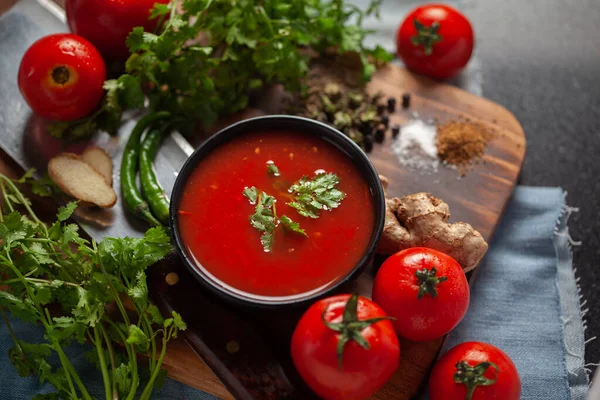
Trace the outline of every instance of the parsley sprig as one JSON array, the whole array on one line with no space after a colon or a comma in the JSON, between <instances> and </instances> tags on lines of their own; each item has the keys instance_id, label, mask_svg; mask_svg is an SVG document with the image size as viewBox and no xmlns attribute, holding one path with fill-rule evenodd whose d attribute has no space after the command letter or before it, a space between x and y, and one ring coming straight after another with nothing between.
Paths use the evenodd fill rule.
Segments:
<instances>
[{"instance_id":1,"label":"parsley sprig","mask_svg":"<svg viewBox=\"0 0 600 400\"><path fill-rule=\"evenodd\" d=\"M251 225L261 233L261 243L265 252L271 252L273 245L273 239L275 230L280 224L288 230L302 235L307 237L306 232L300 228L299 224L295 222L285 215L278 219L276 211L276 199L272 196L254 187L243 189L243 194L249 201L251 205L255 205L255 210L249 219Z\"/></svg>"},{"instance_id":2,"label":"parsley sprig","mask_svg":"<svg viewBox=\"0 0 600 400\"><path fill-rule=\"evenodd\" d=\"M300 215L312 218L318 218L321 210L331 210L338 207L346 194L335 187L339 184L339 179L337 175L333 173L321 173L316 175L311 179L305 176L289 188L289 192L295 196L295 200L287 204L296 209Z\"/></svg>"},{"instance_id":3,"label":"parsley sprig","mask_svg":"<svg viewBox=\"0 0 600 400\"><path fill-rule=\"evenodd\" d=\"M172 0L168 5L156 4L150 16L166 22L161 33L147 32L141 27L136 27L128 37L127 44L132 54L125 64L125 74L104 83L107 93L101 109L91 117L72 123L54 124L53 133L58 136L71 134L81 137L99 128L115 132L123 110L143 108L145 97L149 100L150 112L169 111L179 123L178 130L189 130L199 121L209 125L220 116L230 114L246 107L253 92L272 84L279 83L293 93L301 92L314 54L327 57L355 53L362 64L362 81L367 82L375 72L375 63L388 61L393 57L381 47L367 48L363 40L371 32L361 27L364 17L377 13L381 0L373 0L367 10L363 10L342 0L182 0Z\"/></svg>"},{"instance_id":4,"label":"parsley sprig","mask_svg":"<svg viewBox=\"0 0 600 400\"><path fill-rule=\"evenodd\" d=\"M78 234L78 225L67 223L78 204L73 202L59 209L54 224L48 225L41 221L31 208L30 202L19 189L15 181L0 174L0 192L4 200L0 221L0 284L9 289L0 291L0 309L15 345L9 350L10 360L21 376L37 375L42 382L47 381L55 387L56 393L45 395L49 398L93 398L64 351L65 347L74 341L81 343L88 341L93 347L90 357L99 367L103 380L106 400L122 398L131 399L141 391L139 398L145 400L149 398L154 387L164 380L165 373L161 368L168 342L187 326L175 311L170 318L163 318L157 307L149 301L145 270L172 250L169 237L162 228L152 228L141 238L105 238L102 242L88 241ZM36 343L28 343L15 336L4 309L9 309L13 318L40 324L45 330L44 339ZM142 378L137 353L147 354L149 373L147 378ZM135 312L134 320L123 303L124 298L130 298ZM109 313L106 307L111 304L116 304L117 316ZM57 369L50 360L56 356L61 366ZM20 181L30 181L32 174L28 174Z\"/></svg>"}]
</instances>

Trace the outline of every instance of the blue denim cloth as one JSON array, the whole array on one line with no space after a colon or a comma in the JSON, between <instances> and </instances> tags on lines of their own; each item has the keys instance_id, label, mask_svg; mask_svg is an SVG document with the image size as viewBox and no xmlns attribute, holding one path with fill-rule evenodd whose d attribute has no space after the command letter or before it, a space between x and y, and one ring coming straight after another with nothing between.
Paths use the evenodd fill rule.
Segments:
<instances>
[{"instance_id":1,"label":"blue denim cloth","mask_svg":"<svg viewBox=\"0 0 600 400\"><path fill-rule=\"evenodd\" d=\"M584 400L588 390L588 380L583 367L584 340L582 322L572 265L566 223L569 209L565 206L563 193L560 188L517 187L481 266L472 291L472 298L468 313L461 323L449 336L445 350L465 341L483 341L494 345L504 350L516 364L522 383L522 400Z\"/></svg>"},{"instance_id":2,"label":"blue denim cloth","mask_svg":"<svg viewBox=\"0 0 600 400\"><path fill-rule=\"evenodd\" d=\"M584 400L588 390L588 379L583 368L583 330L566 229L566 217L562 190L558 188L517 187L481 267L473 289L470 308L464 320L450 335L446 349L465 341L484 341L502 348L514 361L520 374L523 387L522 400ZM40 388L36 378L19 378L5 356L12 343L5 325L0 324L0 371L1 399L6 400L31 398L35 393L43 393L51 389L48 384ZM68 354L96 395L101 398L100 374L85 360L83 353L90 348L84 346L73 346ZM166 386L155 394L156 399L211 399L215 397L168 379ZM42 328L13 321L16 334L27 341L42 337Z\"/></svg>"}]
</instances>

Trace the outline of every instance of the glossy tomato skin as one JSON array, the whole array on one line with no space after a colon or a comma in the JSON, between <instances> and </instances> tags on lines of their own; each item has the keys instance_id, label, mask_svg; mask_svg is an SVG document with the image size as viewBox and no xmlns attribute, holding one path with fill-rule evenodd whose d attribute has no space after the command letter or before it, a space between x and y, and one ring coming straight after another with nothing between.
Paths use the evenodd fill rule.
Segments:
<instances>
[{"instance_id":1,"label":"glossy tomato skin","mask_svg":"<svg viewBox=\"0 0 600 400\"><path fill-rule=\"evenodd\" d=\"M496 382L488 386L477 386L474 391L471 400L519 400L521 392L521 381L515 365L506 353L494 346L481 342L465 342L454 347L441 357L434 367L429 382L429 394L431 400L466 400L467 390L465 384L454 382L454 375L457 370L455 365L461 361L466 361L471 367L483 362L493 362L498 368L499 372L495 371L493 367L488 367L483 376L489 379L497 378Z\"/></svg>"},{"instance_id":2,"label":"glossy tomato skin","mask_svg":"<svg viewBox=\"0 0 600 400\"><path fill-rule=\"evenodd\" d=\"M90 42L79 36L72 34L54 34L42 38L35 42L25 53L20 64L18 76L18 85L24 98L35 113L47 119L65 121L75 120L84 117L96 109L104 94L103 85L106 78L106 70L104 62L100 54Z\"/></svg>"},{"instance_id":3,"label":"glossy tomato skin","mask_svg":"<svg viewBox=\"0 0 600 400\"><path fill-rule=\"evenodd\" d=\"M157 24L157 19L149 20L150 12L155 3L167 4L170 0L67 0L65 5L68 23L71 31L84 37L95 45L105 58L113 60L124 60L130 55L126 45L126 38L135 26L143 26L146 32L153 32Z\"/></svg>"},{"instance_id":4,"label":"glossy tomato skin","mask_svg":"<svg viewBox=\"0 0 600 400\"><path fill-rule=\"evenodd\" d=\"M462 319L467 311L470 300L470 291L464 272L458 263L448 255L432 249L420 247L403 250L389 257L382 265L375 278L373 290L373 301L380 305L388 315L396 319L391 321L397 334L402 337L414 341L429 341L443 336L455 327ZM426 269L431 272L432 268L436 268L436 277L446 276L447 280L437 284L436 291L436 297L426 294L419 298L420 282L416 275L416 271Z\"/></svg>"},{"instance_id":5,"label":"glossy tomato skin","mask_svg":"<svg viewBox=\"0 0 600 400\"><path fill-rule=\"evenodd\" d=\"M326 327L322 320L322 312L327 308L326 320L333 323L341 322L344 308L351 295L338 295L318 301L309 308L301 318L293 334L291 345L291 351L294 364L304 380L315 393L325 400L360 400L368 397L384 385L398 367L400 356L400 346L389 320L378 321L363 330L362 334L371 347L368 351L353 341L348 341L344 348L342 370L339 369L336 353L336 348L340 334ZM357 313L359 320L385 316L384 311L377 305L364 297L359 297Z\"/></svg>"},{"instance_id":6,"label":"glossy tomato skin","mask_svg":"<svg viewBox=\"0 0 600 400\"><path fill-rule=\"evenodd\" d=\"M474 35L472 27L467 18L455 8L442 4L431 4L418 7L409 14L400 26L397 32L397 53L407 67L417 73L437 79L447 79L455 76L466 66L472 54L474 46ZM433 44L431 54L426 54L424 46L420 45L416 46L412 43L412 38L417 35L417 30L414 24L415 17L424 26L429 27L435 22L439 22L439 29L437 33L441 36L441 40Z\"/></svg>"}]
</instances>

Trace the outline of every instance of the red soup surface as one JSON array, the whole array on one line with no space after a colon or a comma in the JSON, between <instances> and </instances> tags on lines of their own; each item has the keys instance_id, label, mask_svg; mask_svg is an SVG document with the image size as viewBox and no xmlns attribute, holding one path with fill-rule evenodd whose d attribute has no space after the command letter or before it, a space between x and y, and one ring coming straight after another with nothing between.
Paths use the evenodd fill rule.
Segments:
<instances>
[{"instance_id":1,"label":"red soup surface","mask_svg":"<svg viewBox=\"0 0 600 400\"><path fill-rule=\"evenodd\" d=\"M354 164L335 147L319 138L292 132L274 131L243 135L218 147L202 160L188 178L180 203L178 219L181 239L199 268L231 289L255 296L280 297L310 292L333 284L345 276L364 255L373 230L374 216L373 204L367 184ZM318 219L304 217L286 203L294 198L287 190L304 175L312 179L319 170L337 174L340 181L336 187L347 195L334 210L321 211ZM275 230L271 252L265 252L260 240L261 232L250 225L249 218L256 209L242 193L246 187L255 187L276 198L276 214L288 216L305 230L308 238L279 227ZM276 177L267 172L267 162L272 162L278 167L280 175Z\"/></svg>"}]
</instances>

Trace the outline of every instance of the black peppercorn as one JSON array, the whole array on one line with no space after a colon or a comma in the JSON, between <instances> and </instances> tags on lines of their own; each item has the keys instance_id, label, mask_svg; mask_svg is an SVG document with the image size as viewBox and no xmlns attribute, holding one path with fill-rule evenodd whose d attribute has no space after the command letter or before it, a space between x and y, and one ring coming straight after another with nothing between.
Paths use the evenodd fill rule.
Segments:
<instances>
[{"instance_id":1,"label":"black peppercorn","mask_svg":"<svg viewBox=\"0 0 600 400\"><path fill-rule=\"evenodd\" d=\"M396 107L396 98L392 97L389 97L387 101L387 108L388 112L392 113L395 111Z\"/></svg>"},{"instance_id":2,"label":"black peppercorn","mask_svg":"<svg viewBox=\"0 0 600 400\"><path fill-rule=\"evenodd\" d=\"M389 125L389 116L387 115L383 115L380 120L381 120L381 122L385 127L386 129Z\"/></svg>"},{"instance_id":3,"label":"black peppercorn","mask_svg":"<svg viewBox=\"0 0 600 400\"><path fill-rule=\"evenodd\" d=\"M386 109L386 105L384 104L379 103L378 105L377 103L377 114L379 115L383 114Z\"/></svg>"},{"instance_id":4,"label":"black peppercorn","mask_svg":"<svg viewBox=\"0 0 600 400\"><path fill-rule=\"evenodd\" d=\"M391 130L392 134L392 137L395 138L399 135L400 131L400 125L396 124L394 125L393 125Z\"/></svg>"},{"instance_id":5,"label":"black peppercorn","mask_svg":"<svg viewBox=\"0 0 600 400\"><path fill-rule=\"evenodd\" d=\"M402 97L402 108L404 108L405 109L410 107L410 103L411 97L410 93L404 93Z\"/></svg>"},{"instance_id":6,"label":"black peppercorn","mask_svg":"<svg viewBox=\"0 0 600 400\"><path fill-rule=\"evenodd\" d=\"M385 129L386 129L384 124L379 124L376 129L375 132L375 140L377 143L381 143L384 141L385 135Z\"/></svg>"},{"instance_id":7,"label":"black peppercorn","mask_svg":"<svg viewBox=\"0 0 600 400\"><path fill-rule=\"evenodd\" d=\"M365 135L363 139L363 147L366 153L367 152L368 153L372 151L373 147L373 141L371 135Z\"/></svg>"}]
</instances>

